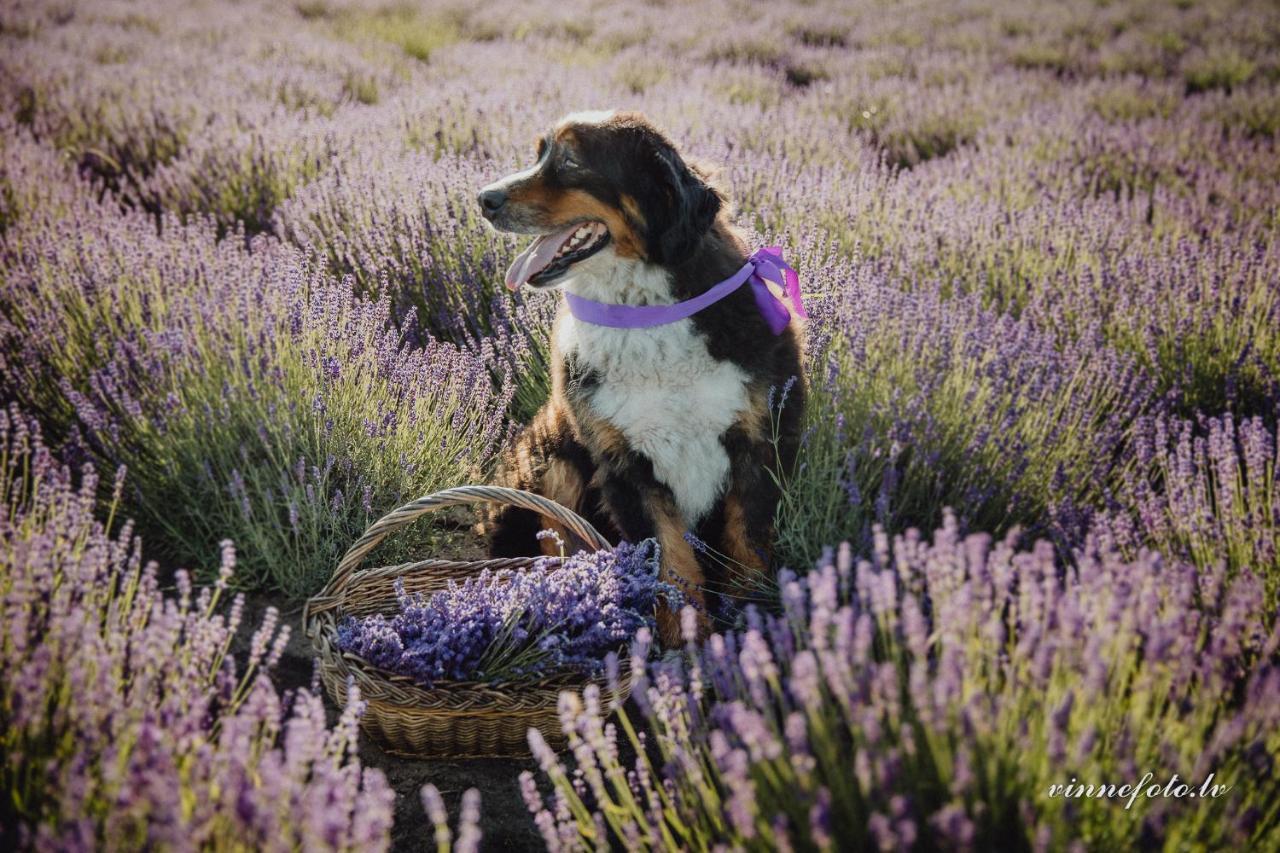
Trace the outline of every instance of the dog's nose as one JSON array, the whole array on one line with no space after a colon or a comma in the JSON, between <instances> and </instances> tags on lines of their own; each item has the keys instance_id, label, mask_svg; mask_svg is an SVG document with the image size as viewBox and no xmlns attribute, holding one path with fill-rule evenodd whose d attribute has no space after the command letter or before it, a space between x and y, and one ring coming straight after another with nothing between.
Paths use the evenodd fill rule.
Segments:
<instances>
[{"instance_id":1,"label":"dog's nose","mask_svg":"<svg viewBox=\"0 0 1280 853\"><path fill-rule=\"evenodd\" d=\"M478 199L482 209L483 215L490 220L505 204L507 200L507 195L505 191L500 189L487 189L480 192Z\"/></svg>"}]
</instances>

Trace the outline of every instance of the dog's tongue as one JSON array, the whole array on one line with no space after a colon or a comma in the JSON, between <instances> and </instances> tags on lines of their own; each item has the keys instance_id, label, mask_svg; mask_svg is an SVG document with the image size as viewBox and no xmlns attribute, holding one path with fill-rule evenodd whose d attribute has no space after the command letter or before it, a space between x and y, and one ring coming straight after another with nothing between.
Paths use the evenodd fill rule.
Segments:
<instances>
[{"instance_id":1,"label":"dog's tongue","mask_svg":"<svg viewBox=\"0 0 1280 853\"><path fill-rule=\"evenodd\" d=\"M514 291L551 263L560 247L582 224L578 223L570 226L560 232L538 237L515 259L507 271L505 281L508 288Z\"/></svg>"}]
</instances>

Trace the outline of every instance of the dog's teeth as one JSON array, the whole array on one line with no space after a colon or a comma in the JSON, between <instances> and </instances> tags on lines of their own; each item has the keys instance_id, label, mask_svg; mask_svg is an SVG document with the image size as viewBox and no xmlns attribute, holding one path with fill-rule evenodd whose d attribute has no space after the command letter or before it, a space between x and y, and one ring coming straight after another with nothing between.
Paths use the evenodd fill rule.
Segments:
<instances>
[{"instance_id":1,"label":"dog's teeth","mask_svg":"<svg viewBox=\"0 0 1280 853\"><path fill-rule=\"evenodd\" d=\"M553 258L559 258L595 243L600 236L607 230L602 223L595 222L581 225L559 248Z\"/></svg>"}]
</instances>

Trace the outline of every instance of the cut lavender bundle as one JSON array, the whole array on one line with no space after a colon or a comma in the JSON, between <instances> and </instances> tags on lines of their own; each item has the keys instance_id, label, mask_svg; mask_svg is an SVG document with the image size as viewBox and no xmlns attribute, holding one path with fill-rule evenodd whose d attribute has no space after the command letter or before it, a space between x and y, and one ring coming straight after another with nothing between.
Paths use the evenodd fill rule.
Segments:
<instances>
[{"instance_id":1,"label":"cut lavender bundle","mask_svg":"<svg viewBox=\"0 0 1280 853\"><path fill-rule=\"evenodd\" d=\"M676 591L658 581L658 546L652 539L636 545L623 543L615 549L580 553L567 558L541 558L528 571L485 571L426 597L405 592L402 580L395 583L400 611L391 617L378 613L361 619L347 618L338 628L338 647L382 669L409 677L428 689L440 680L497 682L569 672L595 674L602 670L606 656L631 641L642 627L652 628L657 595L674 596Z\"/></svg>"}]
</instances>

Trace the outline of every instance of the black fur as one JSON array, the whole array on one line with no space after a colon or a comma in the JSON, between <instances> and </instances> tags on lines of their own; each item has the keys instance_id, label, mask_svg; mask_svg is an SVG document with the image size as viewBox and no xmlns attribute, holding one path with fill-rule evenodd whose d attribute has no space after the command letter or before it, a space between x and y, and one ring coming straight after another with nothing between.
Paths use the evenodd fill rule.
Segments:
<instances>
[{"instance_id":1,"label":"black fur","mask_svg":"<svg viewBox=\"0 0 1280 853\"><path fill-rule=\"evenodd\" d=\"M656 156L662 167L658 171L663 172L669 197L664 208L646 211L646 220L650 223L649 250L651 258L664 266L673 267L685 261L694 251L711 228L722 206L721 196L687 166L677 153L664 143L658 144Z\"/></svg>"}]
</instances>

